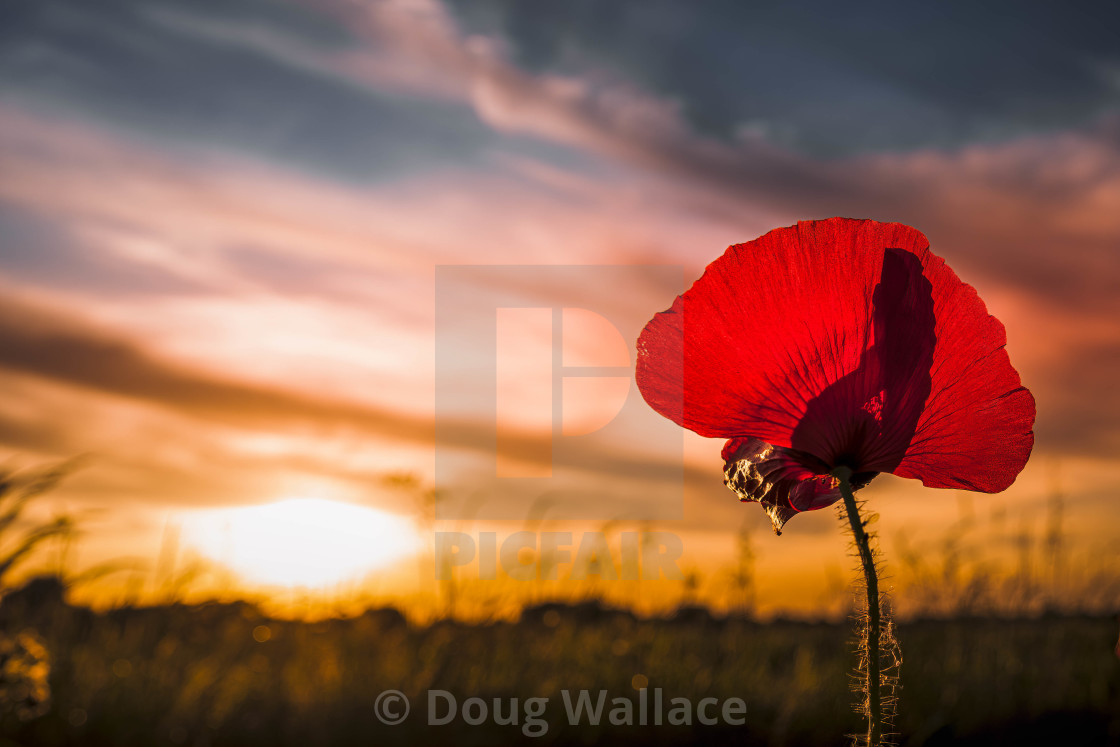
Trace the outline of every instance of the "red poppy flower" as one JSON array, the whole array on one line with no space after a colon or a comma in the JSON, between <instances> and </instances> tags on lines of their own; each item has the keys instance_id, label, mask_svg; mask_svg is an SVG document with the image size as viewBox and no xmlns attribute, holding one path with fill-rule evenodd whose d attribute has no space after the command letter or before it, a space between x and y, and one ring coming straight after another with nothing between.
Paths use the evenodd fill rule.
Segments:
<instances>
[{"instance_id":1,"label":"red poppy flower","mask_svg":"<svg viewBox=\"0 0 1120 747\"><path fill-rule=\"evenodd\" d=\"M761 502L778 530L796 512L827 507L841 498L832 470L843 465L853 470L852 488L862 487L881 471L921 480L926 486L998 492L1010 486L1025 464L1033 446L1034 399L1008 361L1004 326L989 314L976 292L930 251L927 238L916 229L896 223L834 218L777 229L755 240L729 247L673 305L650 320L639 337L636 379L643 396L656 411L703 436L729 438L723 450L726 482L742 499Z\"/></svg>"}]
</instances>

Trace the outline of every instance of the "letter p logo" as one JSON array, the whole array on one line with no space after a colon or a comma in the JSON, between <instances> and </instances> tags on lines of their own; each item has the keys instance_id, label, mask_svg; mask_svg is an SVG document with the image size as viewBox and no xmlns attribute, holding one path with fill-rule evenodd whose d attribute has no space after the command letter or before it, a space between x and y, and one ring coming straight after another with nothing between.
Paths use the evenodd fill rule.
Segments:
<instances>
[{"instance_id":1,"label":"letter p logo","mask_svg":"<svg viewBox=\"0 0 1120 747\"><path fill-rule=\"evenodd\" d=\"M653 311L641 301L647 288L680 289L682 272L680 267L659 266L439 266L436 273L436 479L444 499L437 507L437 518L525 518L531 511L547 509L548 517L598 520L676 518L681 514L682 478L682 433L644 404L634 382L634 341Z\"/></svg>"}]
</instances>

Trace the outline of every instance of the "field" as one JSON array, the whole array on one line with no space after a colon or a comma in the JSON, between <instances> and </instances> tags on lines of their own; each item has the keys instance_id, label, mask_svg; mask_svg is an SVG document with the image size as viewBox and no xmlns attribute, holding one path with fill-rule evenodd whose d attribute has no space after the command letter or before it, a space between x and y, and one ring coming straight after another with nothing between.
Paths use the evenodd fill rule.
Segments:
<instances>
[{"instance_id":1,"label":"field","mask_svg":"<svg viewBox=\"0 0 1120 747\"><path fill-rule=\"evenodd\" d=\"M703 607L682 608L673 618L645 618L595 602L538 605L525 610L518 621L469 624L447 620L416 627L394 608L374 609L354 618L311 621L270 619L249 603L176 604L95 611L65 602L65 587L54 578L42 578L6 597L0 611L10 647L4 670L4 745L222 745L523 744L838 744L862 726L849 691L852 649L850 624L783 620L760 623L743 617L715 618ZM901 668L901 704L896 724L900 744L1120 744L1120 664L1115 617L1042 615L1023 619L971 618L910 621L897 628L906 658ZM662 690L666 718L671 698L744 701L743 725L703 724L653 726L652 692ZM9 651L22 631L31 631L49 659L49 703L27 704L45 668ZM586 712L570 727L562 690L573 700L580 689L608 691L599 726L591 726ZM413 703L410 717L396 727L380 724L374 707L378 693L390 689L402 691ZM634 702L632 725L611 726L608 713L616 696ZM488 717L475 727L464 722L464 702L473 696L486 701ZM446 718L448 697L456 699L457 714L445 725L426 725L427 717ZM519 713L519 725L495 725L493 698L502 714ZM647 726L640 725L637 686L647 686ZM451 693L436 700L438 713L428 714L428 690ZM527 700L536 697L549 699L533 720Z\"/></svg>"}]
</instances>

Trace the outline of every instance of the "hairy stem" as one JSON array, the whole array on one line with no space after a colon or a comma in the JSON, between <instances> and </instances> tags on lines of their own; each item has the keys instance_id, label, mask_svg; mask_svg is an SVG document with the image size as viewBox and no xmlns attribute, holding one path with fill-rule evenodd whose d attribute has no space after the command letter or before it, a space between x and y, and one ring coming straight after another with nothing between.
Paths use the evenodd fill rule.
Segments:
<instances>
[{"instance_id":1,"label":"hairy stem","mask_svg":"<svg viewBox=\"0 0 1120 747\"><path fill-rule=\"evenodd\" d=\"M883 740L884 720L882 697L880 640L882 623L877 574L869 536L861 519L850 482L852 471L846 467L839 467L831 473L839 480L845 508L858 551L866 584L867 626L863 642L866 648L865 690L867 695L868 726L867 743L870 747L879 747Z\"/></svg>"}]
</instances>

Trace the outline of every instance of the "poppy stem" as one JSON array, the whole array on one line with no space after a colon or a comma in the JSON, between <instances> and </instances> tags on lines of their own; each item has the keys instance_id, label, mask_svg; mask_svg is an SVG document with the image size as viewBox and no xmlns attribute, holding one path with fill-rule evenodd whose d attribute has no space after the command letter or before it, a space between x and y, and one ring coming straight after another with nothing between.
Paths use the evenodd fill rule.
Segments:
<instances>
[{"instance_id":1,"label":"poppy stem","mask_svg":"<svg viewBox=\"0 0 1120 747\"><path fill-rule=\"evenodd\" d=\"M882 743L884 728L881 680L881 657L880 646L882 619L877 573L869 535L858 508L850 482L852 470L844 465L835 469L831 474L838 479L847 515L858 551L866 584L867 626L863 638L866 655L865 686L868 721L867 744L871 747L878 747Z\"/></svg>"}]
</instances>

